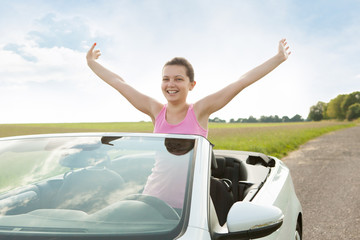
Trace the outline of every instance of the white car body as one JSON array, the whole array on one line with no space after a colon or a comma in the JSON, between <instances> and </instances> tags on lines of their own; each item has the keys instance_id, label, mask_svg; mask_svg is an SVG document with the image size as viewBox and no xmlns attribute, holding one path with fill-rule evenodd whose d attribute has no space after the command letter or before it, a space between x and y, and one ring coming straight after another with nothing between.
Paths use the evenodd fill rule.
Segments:
<instances>
[{"instance_id":1,"label":"white car body","mask_svg":"<svg viewBox=\"0 0 360 240\"><path fill-rule=\"evenodd\" d=\"M296 228L298 223L302 224L302 208L294 190L293 184L289 170L283 162L277 158L271 157L275 162L274 167L272 167L270 173L261 189L257 191L255 190L246 197L242 202L251 202L261 205L278 207L282 212L284 216L283 224L280 229L268 236L258 239L278 240L301 239L296 234ZM203 164L212 164L208 162L197 161L195 166L194 177L194 188L192 194L192 207L198 211L191 211L188 229L184 235L178 239L195 239L210 240L213 231L225 234L229 232L226 226L222 227L215 221L211 221L214 216L214 211L213 206L208 197L209 195L208 191L209 187L205 188L201 188L201 186L209 185L209 166L205 169ZM202 139L203 147L199 148L200 159L211 159L208 143ZM214 150L215 154L226 155L236 155L240 153L246 154L246 152L219 150ZM246 216L242 216L246 219L253 217L253 212ZM205 202L209 204L202 204Z\"/></svg>"},{"instance_id":2,"label":"white car body","mask_svg":"<svg viewBox=\"0 0 360 240\"><path fill-rule=\"evenodd\" d=\"M14 137L0 139L0 162L1 160L1 150L6 148L7 141L45 138L52 137L56 138L97 137L102 139L104 137L115 138L119 136L124 139L129 138L190 139L196 141L193 154L194 158L189 174L189 183L186 202L187 206L180 216L182 227L173 239L185 240L240 239L250 239L250 236L256 236L260 239L277 240L301 239L302 225L302 212L301 205L296 195L289 170L281 160L273 157L268 157L263 154L237 151L213 150L212 144L206 139L200 136L167 134L114 133L83 133L79 134L60 134ZM226 222L221 226L210 191L214 170L219 168L216 163L216 158L227 159L234 159L242 166L242 170L247 175L245 180L234 183L232 187L241 185L246 194L232 205L227 215ZM70 233L63 235L40 233L27 233L17 235L17 231L22 227L13 226L10 231L3 228L11 219L33 213L28 211L18 215L10 216L5 213L1 215L1 208L5 207L9 200L18 197L13 195L9 196L1 192L0 186L0 238L10 236L14 239L58 239L66 239L70 236L74 237ZM107 235L102 233L96 235L97 239L123 239L123 235ZM79 235L79 239L93 239L91 235ZM136 235L136 239L147 239L144 234L144 238ZM235 191L229 187L229 192ZM128 239L132 239L130 234Z\"/></svg>"}]
</instances>

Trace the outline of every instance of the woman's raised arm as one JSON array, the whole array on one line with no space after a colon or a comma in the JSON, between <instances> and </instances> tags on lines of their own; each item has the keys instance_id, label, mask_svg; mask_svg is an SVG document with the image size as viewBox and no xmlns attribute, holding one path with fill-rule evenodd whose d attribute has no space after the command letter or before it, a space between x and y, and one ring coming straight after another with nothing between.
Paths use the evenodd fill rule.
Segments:
<instances>
[{"instance_id":1,"label":"woman's raised arm","mask_svg":"<svg viewBox=\"0 0 360 240\"><path fill-rule=\"evenodd\" d=\"M227 104L239 93L245 88L254 83L269 73L286 60L290 54L289 48L287 44L286 39L282 39L279 43L278 49L278 53L274 56L260 65L256 67L240 77L237 81L234 82L220 90L200 100L196 103L194 107L198 114L199 122L203 118L208 118L212 113L217 111L224 107Z\"/></svg>"},{"instance_id":2,"label":"woman's raised arm","mask_svg":"<svg viewBox=\"0 0 360 240\"><path fill-rule=\"evenodd\" d=\"M111 86L115 89L127 99L135 108L144 113L148 115L152 118L153 122L157 114L162 109L162 104L150 97L146 95L141 93L134 88L128 84L118 75L106 68L96 61L100 57L101 53L100 50L95 50L96 43L94 43L86 55L87 63L91 70L99 77L105 82Z\"/></svg>"}]
</instances>

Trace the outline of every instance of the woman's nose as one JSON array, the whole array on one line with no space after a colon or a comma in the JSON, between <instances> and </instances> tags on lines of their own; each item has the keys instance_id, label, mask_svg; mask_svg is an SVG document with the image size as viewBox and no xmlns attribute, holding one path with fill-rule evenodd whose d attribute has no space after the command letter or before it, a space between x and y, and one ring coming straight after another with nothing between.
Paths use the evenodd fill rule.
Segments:
<instances>
[{"instance_id":1,"label":"woman's nose","mask_svg":"<svg viewBox=\"0 0 360 240\"><path fill-rule=\"evenodd\" d=\"M174 79L170 79L169 84L169 86L174 86L175 84L175 80Z\"/></svg>"}]
</instances>

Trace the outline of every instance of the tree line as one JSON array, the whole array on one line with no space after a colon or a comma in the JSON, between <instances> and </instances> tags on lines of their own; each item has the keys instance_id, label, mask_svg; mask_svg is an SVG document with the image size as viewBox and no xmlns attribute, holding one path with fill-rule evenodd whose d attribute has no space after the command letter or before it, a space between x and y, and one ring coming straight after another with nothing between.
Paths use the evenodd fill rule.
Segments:
<instances>
[{"instance_id":1,"label":"tree line","mask_svg":"<svg viewBox=\"0 0 360 240\"><path fill-rule=\"evenodd\" d=\"M313 121L319 121L327 119L347 120L350 121L360 118L360 92L358 91L348 94L341 94L333 99L331 99L329 103L319 101L316 105L310 107L310 111L308 116L308 120Z\"/></svg>"},{"instance_id":2,"label":"tree line","mask_svg":"<svg viewBox=\"0 0 360 240\"><path fill-rule=\"evenodd\" d=\"M258 119L252 116L251 116L248 118L238 118L237 120L233 119L230 119L229 123L269 123L288 122L301 122L305 120L298 114L297 114L291 118L287 117L289 116L284 116L280 118L278 115L272 116L262 116ZM221 119L217 117L216 117L212 119L209 119L209 122L224 123L226 123L226 120Z\"/></svg>"},{"instance_id":3,"label":"tree line","mask_svg":"<svg viewBox=\"0 0 360 240\"><path fill-rule=\"evenodd\" d=\"M262 116L258 119L252 116L248 118L239 118L236 120L232 118L229 122L232 123L267 123L290 122L315 121L327 120L331 119L351 121L360 118L360 92L358 91L348 94L341 94L333 99L331 99L329 103L327 103L320 101L315 105L310 107L310 110L307 119L303 119L299 114L297 114L291 118L284 116L280 118L278 115L272 116ZM216 117L209 120L209 122L226 123L226 120Z\"/></svg>"}]
</instances>

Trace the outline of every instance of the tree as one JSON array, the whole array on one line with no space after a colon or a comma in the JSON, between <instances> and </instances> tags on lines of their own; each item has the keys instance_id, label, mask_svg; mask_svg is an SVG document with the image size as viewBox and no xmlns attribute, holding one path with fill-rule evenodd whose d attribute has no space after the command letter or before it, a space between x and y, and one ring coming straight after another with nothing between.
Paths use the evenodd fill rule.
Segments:
<instances>
[{"instance_id":1,"label":"tree","mask_svg":"<svg viewBox=\"0 0 360 240\"><path fill-rule=\"evenodd\" d=\"M209 122L222 123L226 123L226 120L223 120L217 117L213 118L215 119L209 119Z\"/></svg>"},{"instance_id":2,"label":"tree","mask_svg":"<svg viewBox=\"0 0 360 240\"><path fill-rule=\"evenodd\" d=\"M320 120L324 119L324 114L326 110L326 106L327 104L323 102L319 101L318 103L310 108L310 113L309 111L308 119L314 121L322 121Z\"/></svg>"},{"instance_id":3,"label":"tree","mask_svg":"<svg viewBox=\"0 0 360 240\"><path fill-rule=\"evenodd\" d=\"M281 120L283 121L281 122L290 122L290 118L287 116L283 116Z\"/></svg>"},{"instance_id":4,"label":"tree","mask_svg":"<svg viewBox=\"0 0 360 240\"><path fill-rule=\"evenodd\" d=\"M297 114L289 120L292 122L300 122L304 121L300 115L298 114Z\"/></svg>"},{"instance_id":5,"label":"tree","mask_svg":"<svg viewBox=\"0 0 360 240\"><path fill-rule=\"evenodd\" d=\"M259 121L265 123L274 122L274 120L273 116L261 116Z\"/></svg>"},{"instance_id":6,"label":"tree","mask_svg":"<svg viewBox=\"0 0 360 240\"><path fill-rule=\"evenodd\" d=\"M345 117L350 106L356 103L360 103L360 92L358 91L347 95L346 96L343 100L341 104L341 106L342 110L345 115Z\"/></svg>"},{"instance_id":7,"label":"tree","mask_svg":"<svg viewBox=\"0 0 360 240\"><path fill-rule=\"evenodd\" d=\"M326 113L329 118L334 119L344 120L345 118L345 114L342 109L341 106L342 103L346 96L347 95L342 94L340 95L339 95L335 98L331 100L328 104Z\"/></svg>"},{"instance_id":8,"label":"tree","mask_svg":"<svg viewBox=\"0 0 360 240\"><path fill-rule=\"evenodd\" d=\"M257 123L258 121L255 117L251 116L247 119L243 119L243 122L248 123Z\"/></svg>"},{"instance_id":9,"label":"tree","mask_svg":"<svg viewBox=\"0 0 360 240\"><path fill-rule=\"evenodd\" d=\"M354 120L360 117L360 103L356 103L350 106L349 107L346 115L346 119L350 121Z\"/></svg>"},{"instance_id":10,"label":"tree","mask_svg":"<svg viewBox=\"0 0 360 240\"><path fill-rule=\"evenodd\" d=\"M327 114L328 103L324 103L326 104L322 107L324 107L323 110L323 119L330 119L328 115Z\"/></svg>"},{"instance_id":11,"label":"tree","mask_svg":"<svg viewBox=\"0 0 360 240\"><path fill-rule=\"evenodd\" d=\"M270 116L261 116L259 121L261 122L268 123L281 122L281 120L278 115L272 116L272 115Z\"/></svg>"}]
</instances>

